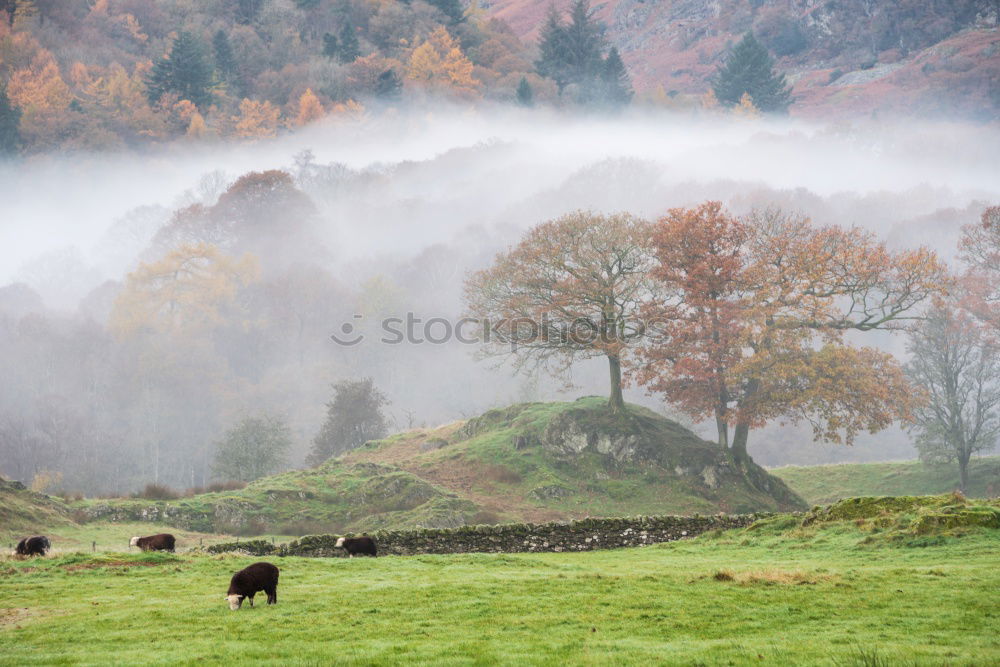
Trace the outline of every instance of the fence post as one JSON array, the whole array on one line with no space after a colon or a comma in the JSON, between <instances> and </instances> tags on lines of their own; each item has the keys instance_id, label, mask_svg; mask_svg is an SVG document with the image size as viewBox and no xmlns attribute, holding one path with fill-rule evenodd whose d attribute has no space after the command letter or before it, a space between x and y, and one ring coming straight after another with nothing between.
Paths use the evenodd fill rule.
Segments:
<instances>
[{"instance_id":1,"label":"fence post","mask_svg":"<svg viewBox=\"0 0 1000 667\"><path fill-rule=\"evenodd\" d=\"M199 545L200 547L203 546L203 538L199 538Z\"/></svg>"},{"instance_id":2,"label":"fence post","mask_svg":"<svg viewBox=\"0 0 1000 667\"><path fill-rule=\"evenodd\" d=\"M95 554L96 552L96 541L92 541L92 550Z\"/></svg>"}]
</instances>

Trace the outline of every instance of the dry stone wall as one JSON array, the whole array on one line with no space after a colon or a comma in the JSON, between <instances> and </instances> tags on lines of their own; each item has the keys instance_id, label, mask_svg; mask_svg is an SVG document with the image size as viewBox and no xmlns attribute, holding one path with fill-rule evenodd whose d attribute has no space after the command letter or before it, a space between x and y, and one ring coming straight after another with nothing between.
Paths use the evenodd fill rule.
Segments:
<instances>
[{"instance_id":1,"label":"dry stone wall","mask_svg":"<svg viewBox=\"0 0 1000 667\"><path fill-rule=\"evenodd\" d=\"M710 531L745 527L768 514L760 514L700 516L658 516L627 518L590 518L565 523L480 525L446 529L422 529L374 532L371 536L376 540L380 555L442 554L457 553L572 552L639 546L682 539ZM337 535L312 535L278 546L262 540L214 545L208 549L212 552L240 551L256 555L327 557L344 557L344 551L335 547Z\"/></svg>"}]
</instances>

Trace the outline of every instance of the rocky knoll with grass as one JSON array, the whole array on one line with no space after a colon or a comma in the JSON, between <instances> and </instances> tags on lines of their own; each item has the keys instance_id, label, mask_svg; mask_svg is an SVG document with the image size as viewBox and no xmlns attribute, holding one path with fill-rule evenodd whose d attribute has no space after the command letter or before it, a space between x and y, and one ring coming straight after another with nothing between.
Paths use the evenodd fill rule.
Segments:
<instances>
[{"instance_id":1,"label":"rocky knoll with grass","mask_svg":"<svg viewBox=\"0 0 1000 667\"><path fill-rule=\"evenodd\" d=\"M245 488L166 501L135 499L84 501L78 507L87 520L159 522L194 530L250 535L266 533L309 534L421 528L453 528L473 524L562 521L596 516L679 515L799 510L807 505L779 479L752 463L738 465L724 450L673 421L644 408L629 405L625 415L612 415L602 398L589 397L566 403L524 403L488 412L474 419L437 428L412 430L371 443L312 469L294 471L258 480Z\"/></svg>"}]
</instances>

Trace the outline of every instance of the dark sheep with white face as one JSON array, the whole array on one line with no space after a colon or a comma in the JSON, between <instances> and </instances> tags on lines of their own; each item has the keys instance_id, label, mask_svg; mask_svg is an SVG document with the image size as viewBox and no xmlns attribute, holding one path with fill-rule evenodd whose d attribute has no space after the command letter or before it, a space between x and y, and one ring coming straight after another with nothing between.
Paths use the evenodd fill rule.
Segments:
<instances>
[{"instance_id":1,"label":"dark sheep with white face","mask_svg":"<svg viewBox=\"0 0 1000 667\"><path fill-rule=\"evenodd\" d=\"M129 547L137 546L144 551L153 551L160 550L173 552L175 549L175 537L171 534L159 534L145 537L135 536L131 538Z\"/></svg>"},{"instance_id":2,"label":"dark sheep with white face","mask_svg":"<svg viewBox=\"0 0 1000 667\"><path fill-rule=\"evenodd\" d=\"M359 554L368 555L373 557L377 557L377 547L375 542L371 537L365 536L353 538L343 537L338 538L335 547L345 549L350 557Z\"/></svg>"},{"instance_id":3,"label":"dark sheep with white face","mask_svg":"<svg viewBox=\"0 0 1000 667\"><path fill-rule=\"evenodd\" d=\"M44 556L51 547L50 542L46 536L31 536L20 540L13 555L24 556L32 556L39 555Z\"/></svg>"},{"instance_id":4,"label":"dark sheep with white face","mask_svg":"<svg viewBox=\"0 0 1000 667\"><path fill-rule=\"evenodd\" d=\"M279 574L279 569L271 563L263 562L257 562L235 573L232 578L228 592L226 596L231 610L238 610L245 598L249 599L251 608L253 607L255 594L260 591L264 591L267 595L267 605L276 604L277 600L276 594Z\"/></svg>"}]
</instances>

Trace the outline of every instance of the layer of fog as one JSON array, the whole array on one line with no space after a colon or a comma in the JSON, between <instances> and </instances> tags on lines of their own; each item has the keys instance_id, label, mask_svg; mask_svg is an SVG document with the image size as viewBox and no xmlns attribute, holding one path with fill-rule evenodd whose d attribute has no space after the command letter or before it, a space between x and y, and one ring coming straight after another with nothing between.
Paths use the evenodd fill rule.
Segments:
<instances>
[{"instance_id":1,"label":"layer of fog","mask_svg":"<svg viewBox=\"0 0 1000 667\"><path fill-rule=\"evenodd\" d=\"M142 257L155 231L181 206L200 201L211 205L228 184L247 171L286 168L319 208L322 237L334 260L324 268L345 285L357 290L377 276L410 290L392 308L426 317L459 315L461 280L532 225L574 209L626 210L652 218L671 208L719 198L737 213L772 204L803 212L821 224L862 225L897 246L927 244L953 260L960 226L975 221L984 204L1000 200L1000 130L994 127L948 123L878 122L829 126L800 123L634 114L615 119L575 118L539 111L484 110L473 112L442 109L432 113L384 115L353 122L331 120L272 140L245 144L179 144L143 154L44 156L0 166L0 285L20 280L39 292L50 309L72 315L82 299L107 280L120 280ZM516 377L475 360L465 346L390 347L366 344L351 349L316 340L319 357L281 410L292 413L300 458L320 421L329 383L347 376L371 375L390 397L395 425L445 422L516 400L545 400L605 392L606 370L598 360L575 367L571 390L543 377ZM762 463L906 458L914 453L901 431L864 439L852 450L812 445L807 431L773 428L755 436L750 448ZM657 399L632 388L628 399L663 408ZM880 335L878 343L898 352L901 342ZM246 410L264 408L248 398Z\"/></svg>"}]
</instances>

